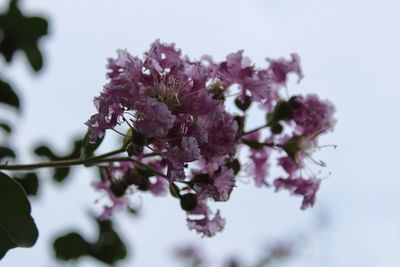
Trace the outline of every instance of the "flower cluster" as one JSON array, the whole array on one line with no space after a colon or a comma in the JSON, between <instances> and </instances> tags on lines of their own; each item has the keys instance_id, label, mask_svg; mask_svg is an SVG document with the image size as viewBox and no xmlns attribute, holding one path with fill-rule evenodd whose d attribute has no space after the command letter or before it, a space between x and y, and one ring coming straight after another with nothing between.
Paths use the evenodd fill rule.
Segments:
<instances>
[{"instance_id":1,"label":"flower cluster","mask_svg":"<svg viewBox=\"0 0 400 267\"><path fill-rule=\"evenodd\" d=\"M111 215L111 210L125 205L119 200L126 197L126 188L133 186L140 190L148 190L158 195L169 188L172 195L179 198L181 206L187 213L188 226L205 236L211 236L223 229L225 222L218 211L213 213L208 205L210 201L227 201L236 183L236 175L240 172L241 160L237 152L239 147L244 145L250 148L250 167L246 170L253 176L257 186L271 186L267 180L274 150L280 155L277 162L287 174L287 178L279 178L273 183L277 189L284 188L304 197L302 209L313 205L319 182L316 178L306 179L301 175L305 159L309 158L320 134L332 129L335 123L333 118L334 108L330 102L321 100L315 95L296 96L286 99L282 96L281 88L285 86L289 73L297 74L299 81L303 77L299 57L293 53L290 60L280 59L276 60L268 59L269 65L265 68L256 68L249 59L243 56L243 51L231 54L223 62L216 62L209 56L204 56L198 61L193 61L186 57L172 44L163 44L156 40L142 59L131 56L126 50L119 50L117 59L109 59L107 76L109 81L94 102L98 111L86 123L89 128L91 143L101 139L109 128L119 133L124 126L128 132L124 136L123 146L128 156L102 167L104 180L95 186L110 194L113 204L105 209L104 217ZM246 113L252 103L257 103L267 115L261 127L248 131L245 126L247 118ZM238 114L231 114L226 109L226 103L232 95L237 96L234 102L238 108ZM234 88L239 91L235 94L231 93Z\"/></svg>"}]
</instances>

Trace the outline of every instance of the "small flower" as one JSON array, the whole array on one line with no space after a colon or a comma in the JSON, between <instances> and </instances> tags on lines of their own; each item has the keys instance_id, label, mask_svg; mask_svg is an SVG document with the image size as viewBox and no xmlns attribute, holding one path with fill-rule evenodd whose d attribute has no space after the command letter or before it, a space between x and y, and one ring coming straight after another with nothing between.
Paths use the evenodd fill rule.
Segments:
<instances>
[{"instance_id":1,"label":"small flower","mask_svg":"<svg viewBox=\"0 0 400 267\"><path fill-rule=\"evenodd\" d=\"M207 205L203 202L198 204L198 205L195 209L188 213L187 223L190 230L195 230L203 236L212 237L218 232L223 230L225 224L225 220L220 216L220 212L218 211L211 220L210 215L211 217L210 211ZM192 219L191 220L190 216L194 216L201 216L200 220L197 217Z\"/></svg>"},{"instance_id":2,"label":"small flower","mask_svg":"<svg viewBox=\"0 0 400 267\"><path fill-rule=\"evenodd\" d=\"M119 197L115 196L111 189L110 190L111 182L107 180L103 182L93 183L93 187L94 186L96 190L102 190L106 192L110 199L112 203L110 207L106 205L105 204L103 212L100 216L101 221L102 220L106 220L110 218L115 211L123 210L123 209L127 208L128 204L128 200L125 196Z\"/></svg>"},{"instance_id":3,"label":"small flower","mask_svg":"<svg viewBox=\"0 0 400 267\"><path fill-rule=\"evenodd\" d=\"M270 65L269 69L272 73L272 77L275 83L283 85L286 85L287 77L288 74L293 72L294 73L298 75L300 81L303 77L303 75L300 64L300 57L296 54L291 54L292 60L288 61L282 58L277 60L267 59L268 62L269 60Z\"/></svg>"},{"instance_id":4,"label":"small flower","mask_svg":"<svg viewBox=\"0 0 400 267\"><path fill-rule=\"evenodd\" d=\"M191 181L194 185L194 188L197 193L199 198L202 199L212 198L216 201L226 201L228 200L233 189L236 181L234 173L235 172L231 169L224 166L218 170L210 176L211 175L205 174L199 174L194 176ZM200 177L201 181L195 180Z\"/></svg>"},{"instance_id":5,"label":"small flower","mask_svg":"<svg viewBox=\"0 0 400 267\"><path fill-rule=\"evenodd\" d=\"M308 94L310 95L296 97L296 107L293 113L293 119L296 124L297 129L302 135L307 136L315 136L319 134L328 130L332 130L336 122L333 116L335 108L331 102L325 100L325 101L320 100L318 96L314 94Z\"/></svg>"},{"instance_id":6,"label":"small flower","mask_svg":"<svg viewBox=\"0 0 400 267\"><path fill-rule=\"evenodd\" d=\"M283 178L279 178L274 180L274 185L276 188L276 192L282 188L289 190L293 194L303 196L303 200L302 202L301 209L306 209L306 208L314 206L316 198L316 194L319 188L321 180L312 178L310 179L298 178L292 179L294 178L289 178L285 179Z\"/></svg>"}]
</instances>

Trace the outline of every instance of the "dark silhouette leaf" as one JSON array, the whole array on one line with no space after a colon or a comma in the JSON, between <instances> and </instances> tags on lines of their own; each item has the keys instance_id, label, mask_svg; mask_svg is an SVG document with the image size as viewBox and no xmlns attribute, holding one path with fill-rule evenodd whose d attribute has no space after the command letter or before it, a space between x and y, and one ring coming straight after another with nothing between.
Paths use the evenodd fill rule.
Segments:
<instances>
[{"instance_id":1,"label":"dark silhouette leaf","mask_svg":"<svg viewBox=\"0 0 400 267\"><path fill-rule=\"evenodd\" d=\"M0 79L0 103L6 104L18 109L20 108L20 101L18 96L14 91L10 84Z\"/></svg>"},{"instance_id":2,"label":"dark silhouette leaf","mask_svg":"<svg viewBox=\"0 0 400 267\"><path fill-rule=\"evenodd\" d=\"M58 259L66 261L71 260L77 260L83 256L89 256L107 264L112 265L116 262L125 258L127 254L127 248L119 236L114 229L111 221L107 220L102 221L98 219L96 219L99 229L98 236L96 242L89 242L78 233L74 232L69 233L56 239L53 244L53 248L56 256Z\"/></svg>"},{"instance_id":3,"label":"dark silhouette leaf","mask_svg":"<svg viewBox=\"0 0 400 267\"><path fill-rule=\"evenodd\" d=\"M22 187L15 181L4 173L0 172L0 252L0 259L11 249L17 247L30 247L34 245L38 237L38 231L33 219L30 214L31 210L30 204Z\"/></svg>"},{"instance_id":4,"label":"dark silhouette leaf","mask_svg":"<svg viewBox=\"0 0 400 267\"><path fill-rule=\"evenodd\" d=\"M19 8L16 0L11 0L8 11L0 15L0 29L3 33L3 37L0 41L0 53L2 53L7 62L11 61L15 52L21 50L24 52L32 68L36 71L40 70L43 65L43 60L41 52L38 46L38 42L41 37L47 34L48 23L47 20L41 17L28 17L23 14Z\"/></svg>"},{"instance_id":5,"label":"dark silhouette leaf","mask_svg":"<svg viewBox=\"0 0 400 267\"><path fill-rule=\"evenodd\" d=\"M47 159L52 161L65 160L78 159L81 155L82 143L84 142L80 139L78 139L74 141L74 143L73 148L71 152L66 155L58 155L60 154L54 152L49 146L45 145L40 145L34 149L34 153L39 156L47 158ZM62 167L60 168L54 168L53 175L53 180L58 183L64 182L70 173L70 167Z\"/></svg>"},{"instance_id":6,"label":"dark silhouette leaf","mask_svg":"<svg viewBox=\"0 0 400 267\"><path fill-rule=\"evenodd\" d=\"M7 147L1 146L0 147L0 160L3 160L5 158L15 158L16 156L14 152L14 151Z\"/></svg>"},{"instance_id":7,"label":"dark silhouette leaf","mask_svg":"<svg viewBox=\"0 0 400 267\"><path fill-rule=\"evenodd\" d=\"M93 156L93 155L95 151L101 144L104 138L104 135L101 139L100 137L97 138L95 143L91 143L89 139L90 139L90 132L88 131L84 137L82 142L83 142L82 148L83 148L82 154L81 158L85 159L89 157Z\"/></svg>"},{"instance_id":8,"label":"dark silhouette leaf","mask_svg":"<svg viewBox=\"0 0 400 267\"><path fill-rule=\"evenodd\" d=\"M10 134L12 133L12 129L10 125L4 122L0 122L0 128L3 129L6 133Z\"/></svg>"},{"instance_id":9,"label":"dark silhouette leaf","mask_svg":"<svg viewBox=\"0 0 400 267\"><path fill-rule=\"evenodd\" d=\"M24 189L24 190L28 196L36 196L36 195L38 191L39 184L39 180L36 174L32 172L33 173L27 173L22 175L16 176L14 176L14 178Z\"/></svg>"}]
</instances>

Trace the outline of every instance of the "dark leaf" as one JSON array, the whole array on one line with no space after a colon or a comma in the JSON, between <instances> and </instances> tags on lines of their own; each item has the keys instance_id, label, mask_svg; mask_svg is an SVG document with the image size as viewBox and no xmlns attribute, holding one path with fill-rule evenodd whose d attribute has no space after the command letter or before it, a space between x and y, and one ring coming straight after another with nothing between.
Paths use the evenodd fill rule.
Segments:
<instances>
[{"instance_id":1,"label":"dark leaf","mask_svg":"<svg viewBox=\"0 0 400 267\"><path fill-rule=\"evenodd\" d=\"M89 140L90 135L89 130L84 137L82 143L84 144L82 145L83 149L81 159L86 159L89 157L93 156L93 155L95 151L101 144L104 138L104 136L101 138L97 138L95 143L91 143Z\"/></svg>"},{"instance_id":2,"label":"dark leaf","mask_svg":"<svg viewBox=\"0 0 400 267\"><path fill-rule=\"evenodd\" d=\"M282 146L283 150L286 152L289 157L295 161L297 153L301 150L301 148L299 144L299 140L297 136L295 136L285 142Z\"/></svg>"},{"instance_id":3,"label":"dark leaf","mask_svg":"<svg viewBox=\"0 0 400 267\"><path fill-rule=\"evenodd\" d=\"M24 190L28 196L35 196L37 193L39 185L39 180L36 174L34 173L25 173L27 174L17 176L13 178L24 188Z\"/></svg>"},{"instance_id":4,"label":"dark leaf","mask_svg":"<svg viewBox=\"0 0 400 267\"><path fill-rule=\"evenodd\" d=\"M16 156L14 152L14 151L9 148L2 146L0 146L0 161L4 159L5 158L15 158Z\"/></svg>"},{"instance_id":5,"label":"dark leaf","mask_svg":"<svg viewBox=\"0 0 400 267\"><path fill-rule=\"evenodd\" d=\"M53 180L59 183L63 182L66 179L70 172L70 168L68 167L64 167L60 168L55 168L53 174Z\"/></svg>"},{"instance_id":6,"label":"dark leaf","mask_svg":"<svg viewBox=\"0 0 400 267\"><path fill-rule=\"evenodd\" d=\"M0 103L6 104L18 109L20 108L20 101L18 96L14 91L10 84L0 79Z\"/></svg>"},{"instance_id":7,"label":"dark leaf","mask_svg":"<svg viewBox=\"0 0 400 267\"><path fill-rule=\"evenodd\" d=\"M22 187L14 180L5 174L0 172L0 241L0 259L11 249L17 247L30 247L34 245L38 237L38 231L33 219L30 214L31 210L30 204Z\"/></svg>"},{"instance_id":8,"label":"dark leaf","mask_svg":"<svg viewBox=\"0 0 400 267\"><path fill-rule=\"evenodd\" d=\"M292 118L293 114L293 108L291 104L289 102L285 101L279 101L276 105L272 114L272 115L267 116L268 122L268 124L274 124L280 121L281 120L289 120Z\"/></svg>"},{"instance_id":9,"label":"dark leaf","mask_svg":"<svg viewBox=\"0 0 400 267\"><path fill-rule=\"evenodd\" d=\"M6 13L0 14L0 30L2 31L3 37L0 43L0 53L2 53L7 62L11 61L15 52L19 50L23 51L32 67L36 71L41 70L43 63L42 55L38 46L38 42L41 37L47 34L48 23L47 20L41 17L28 17L23 14L19 8L15 0L10 2L9 9Z\"/></svg>"},{"instance_id":10,"label":"dark leaf","mask_svg":"<svg viewBox=\"0 0 400 267\"><path fill-rule=\"evenodd\" d=\"M103 221L97 219L99 231L96 243L90 242L83 238L79 233L73 232L57 238L53 244L53 248L58 259L66 261L71 260L77 260L83 256L89 256L107 264L112 265L116 262L125 258L127 254L127 248L119 236L115 231L112 225L112 222L107 220Z\"/></svg>"},{"instance_id":11,"label":"dark leaf","mask_svg":"<svg viewBox=\"0 0 400 267\"><path fill-rule=\"evenodd\" d=\"M58 238L54 241L53 246L54 251L57 258L65 261L78 259L80 257L86 255L90 253L89 249L90 245L82 238L80 234L73 232Z\"/></svg>"},{"instance_id":12,"label":"dark leaf","mask_svg":"<svg viewBox=\"0 0 400 267\"><path fill-rule=\"evenodd\" d=\"M48 146L42 145L35 148L34 152L36 155L48 158L50 160L57 160L58 158L52 151Z\"/></svg>"},{"instance_id":13,"label":"dark leaf","mask_svg":"<svg viewBox=\"0 0 400 267\"><path fill-rule=\"evenodd\" d=\"M0 128L2 128L5 132L9 134L12 133L12 129L10 125L4 122L0 122Z\"/></svg>"},{"instance_id":14,"label":"dark leaf","mask_svg":"<svg viewBox=\"0 0 400 267\"><path fill-rule=\"evenodd\" d=\"M84 142L80 139L78 139L74 141L74 143L73 148L71 152L66 155L60 155L54 152L51 148L46 145L41 145L37 147L34 149L34 153L39 156L44 157L51 161L64 160L78 159L81 155L82 143ZM65 180L70 173L70 168L68 167L64 167L60 168L54 168L53 175L53 180L59 183L65 181Z\"/></svg>"},{"instance_id":15,"label":"dark leaf","mask_svg":"<svg viewBox=\"0 0 400 267\"><path fill-rule=\"evenodd\" d=\"M191 211L197 207L197 198L195 194L189 193L188 194L182 195L180 199L181 208L186 211Z\"/></svg>"}]
</instances>

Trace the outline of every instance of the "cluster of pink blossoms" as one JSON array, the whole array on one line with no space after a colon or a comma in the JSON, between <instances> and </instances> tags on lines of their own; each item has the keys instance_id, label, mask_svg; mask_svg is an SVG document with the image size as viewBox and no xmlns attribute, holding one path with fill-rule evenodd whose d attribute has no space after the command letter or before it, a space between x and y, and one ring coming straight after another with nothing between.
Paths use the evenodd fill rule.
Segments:
<instances>
[{"instance_id":1,"label":"cluster of pink blossoms","mask_svg":"<svg viewBox=\"0 0 400 267\"><path fill-rule=\"evenodd\" d=\"M250 150L251 167L246 169L249 175L253 175L256 186L271 186L267 179L270 166L276 162L288 176L274 179L273 184L277 190L283 188L303 197L302 209L313 206L320 181L315 177L303 177L304 162L317 145L320 134L332 129L335 123L333 116L335 109L330 102L321 100L315 95L282 97L281 87L285 87L288 73L298 74L299 81L302 77L299 57L293 53L290 60L281 59L275 60L268 59L268 68L256 68L240 51L227 56L226 60L218 63L208 56L203 56L200 61L192 61L186 57L172 44L163 44L156 40L142 59L131 56L126 50L119 50L117 59L109 59L107 76L109 80L100 96L95 98L94 102L98 112L87 121L92 143L104 136L106 130L127 127L128 131L124 139L124 147L129 156L127 161L111 163L102 169L103 182L96 185L98 189L106 190L114 204L106 209L102 217L109 217L113 210L125 206L128 187L151 192L157 195L169 189L172 195L180 199L181 206L187 213L188 226L205 236L211 236L223 229L225 222L218 211L213 213L208 205L210 201L227 201L236 183L236 175L240 173L241 160L237 152L239 146L247 146ZM246 111L253 102L257 102L267 116L258 129L246 130ZM240 91L235 101L238 108L238 114L227 113L224 104L232 92L232 85ZM272 151L277 151L278 158L273 161Z\"/></svg>"}]
</instances>

